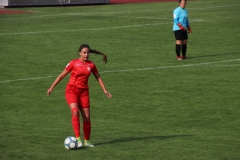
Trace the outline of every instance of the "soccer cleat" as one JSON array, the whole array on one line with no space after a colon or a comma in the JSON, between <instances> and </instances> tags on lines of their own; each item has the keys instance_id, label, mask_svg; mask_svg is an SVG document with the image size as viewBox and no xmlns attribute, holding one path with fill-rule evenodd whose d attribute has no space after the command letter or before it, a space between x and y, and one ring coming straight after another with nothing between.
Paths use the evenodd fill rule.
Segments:
<instances>
[{"instance_id":1,"label":"soccer cleat","mask_svg":"<svg viewBox=\"0 0 240 160\"><path fill-rule=\"evenodd\" d=\"M80 141L78 141L78 147L77 145L78 148L82 147L82 142Z\"/></svg>"},{"instance_id":2,"label":"soccer cleat","mask_svg":"<svg viewBox=\"0 0 240 160\"><path fill-rule=\"evenodd\" d=\"M186 56L182 56L182 59L187 59L187 57Z\"/></svg>"},{"instance_id":3,"label":"soccer cleat","mask_svg":"<svg viewBox=\"0 0 240 160\"><path fill-rule=\"evenodd\" d=\"M177 60L181 60L183 59L179 56L177 56L176 58Z\"/></svg>"},{"instance_id":4,"label":"soccer cleat","mask_svg":"<svg viewBox=\"0 0 240 160\"><path fill-rule=\"evenodd\" d=\"M80 137L77 138L78 144L77 148L78 146L78 148L82 147L82 142L80 138Z\"/></svg>"},{"instance_id":5,"label":"soccer cleat","mask_svg":"<svg viewBox=\"0 0 240 160\"><path fill-rule=\"evenodd\" d=\"M84 146L90 147L94 147L93 143L92 145L90 141L85 140L84 142Z\"/></svg>"}]
</instances>

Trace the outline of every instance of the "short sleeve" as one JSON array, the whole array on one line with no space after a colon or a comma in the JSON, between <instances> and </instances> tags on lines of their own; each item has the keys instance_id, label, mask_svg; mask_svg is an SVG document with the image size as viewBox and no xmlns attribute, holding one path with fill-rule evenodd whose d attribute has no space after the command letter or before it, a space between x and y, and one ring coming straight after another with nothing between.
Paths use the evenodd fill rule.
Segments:
<instances>
[{"instance_id":1,"label":"short sleeve","mask_svg":"<svg viewBox=\"0 0 240 160\"><path fill-rule=\"evenodd\" d=\"M93 74L97 74L98 72L97 68L94 63L92 67L92 72Z\"/></svg>"},{"instance_id":2,"label":"short sleeve","mask_svg":"<svg viewBox=\"0 0 240 160\"><path fill-rule=\"evenodd\" d=\"M72 61L68 63L65 68L68 72L72 71L73 68Z\"/></svg>"}]
</instances>

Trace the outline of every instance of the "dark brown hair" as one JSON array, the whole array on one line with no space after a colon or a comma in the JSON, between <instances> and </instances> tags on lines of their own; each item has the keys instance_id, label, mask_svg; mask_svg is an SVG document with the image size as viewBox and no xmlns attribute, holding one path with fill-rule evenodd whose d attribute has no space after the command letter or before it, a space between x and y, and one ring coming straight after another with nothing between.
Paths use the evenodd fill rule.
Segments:
<instances>
[{"instance_id":1,"label":"dark brown hair","mask_svg":"<svg viewBox=\"0 0 240 160\"><path fill-rule=\"evenodd\" d=\"M103 60L105 63L106 65L107 61L107 56L99 51L95 50L92 50L88 44L82 44L79 48L78 52L79 51L80 53L83 48L88 48L91 54L92 53L98 54L103 56Z\"/></svg>"},{"instance_id":2,"label":"dark brown hair","mask_svg":"<svg viewBox=\"0 0 240 160\"><path fill-rule=\"evenodd\" d=\"M179 2L180 4L183 0L179 0ZM185 0L183 1L187 2L187 0Z\"/></svg>"}]
</instances>

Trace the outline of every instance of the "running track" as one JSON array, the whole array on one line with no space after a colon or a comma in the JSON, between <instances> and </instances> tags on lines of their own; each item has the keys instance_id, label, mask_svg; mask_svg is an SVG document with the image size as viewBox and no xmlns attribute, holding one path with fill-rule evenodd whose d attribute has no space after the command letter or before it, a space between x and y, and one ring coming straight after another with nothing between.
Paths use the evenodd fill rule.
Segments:
<instances>
[{"instance_id":1,"label":"running track","mask_svg":"<svg viewBox=\"0 0 240 160\"><path fill-rule=\"evenodd\" d=\"M137 3L152 2L177 2L177 0L110 0L110 3L113 4L118 4L133 3Z\"/></svg>"}]
</instances>

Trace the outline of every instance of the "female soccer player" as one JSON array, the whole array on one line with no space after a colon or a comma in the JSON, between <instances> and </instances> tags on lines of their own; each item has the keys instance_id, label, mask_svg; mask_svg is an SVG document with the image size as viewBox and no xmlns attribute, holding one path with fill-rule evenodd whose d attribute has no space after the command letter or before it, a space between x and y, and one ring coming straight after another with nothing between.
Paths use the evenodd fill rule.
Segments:
<instances>
[{"instance_id":1,"label":"female soccer player","mask_svg":"<svg viewBox=\"0 0 240 160\"><path fill-rule=\"evenodd\" d=\"M188 33L192 33L188 19L188 12L185 8L186 4L186 0L179 0L179 7L176 8L173 12L173 21L174 19L173 27L173 31L175 35L176 42L175 51L176 49L177 60L187 59L186 58L187 45L188 37ZM180 56L181 50L182 48L182 57Z\"/></svg>"},{"instance_id":2,"label":"female soccer player","mask_svg":"<svg viewBox=\"0 0 240 160\"><path fill-rule=\"evenodd\" d=\"M94 147L94 145L90 143L89 139L90 139L91 128L90 113L89 91L88 82L88 78L92 72L101 87L108 98L113 96L107 91L103 81L99 74L97 69L95 65L92 61L88 60L90 53L94 53L99 54L104 56L103 59L106 64L107 62L107 56L102 53L96 50L92 50L88 44L82 44L79 49L79 53L80 57L69 62L66 67L55 80L51 86L47 91L48 97L52 91L57 84L71 71L70 79L66 87L65 94L66 100L70 108L72 115L72 124L75 135L78 141L78 147L82 147L82 142L80 138L80 131L79 110L81 114L83 121L84 143L84 145L90 147Z\"/></svg>"}]
</instances>

